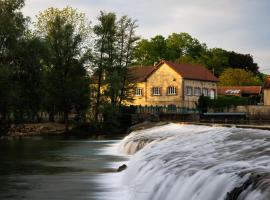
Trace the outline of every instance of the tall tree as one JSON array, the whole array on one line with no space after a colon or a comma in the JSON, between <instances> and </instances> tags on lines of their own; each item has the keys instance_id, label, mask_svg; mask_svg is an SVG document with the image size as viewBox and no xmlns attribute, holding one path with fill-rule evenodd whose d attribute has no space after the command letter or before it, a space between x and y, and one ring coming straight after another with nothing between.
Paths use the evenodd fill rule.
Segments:
<instances>
[{"instance_id":1,"label":"tall tree","mask_svg":"<svg viewBox=\"0 0 270 200\"><path fill-rule=\"evenodd\" d=\"M87 19L86 14L78 11L77 9L68 6L62 9L51 7L41 12L37 15L37 22L35 23L36 33L39 36L46 37L49 33L52 28L56 16L60 16L66 24L70 24L73 28L74 30L74 34L79 35L80 35L82 42L82 44L86 44L88 42L91 35L91 25L90 27L91 22Z\"/></svg>"},{"instance_id":2,"label":"tall tree","mask_svg":"<svg viewBox=\"0 0 270 200\"><path fill-rule=\"evenodd\" d=\"M43 100L44 90L43 86L44 82L44 59L47 52L46 50L44 41L36 37L28 36L18 42L18 45L15 51L14 61L15 65L14 70L14 82L17 85L15 89L17 99L14 102L15 109L14 113L16 117L16 121L23 121L23 116L27 116L28 120L35 121L40 119L39 112L41 111Z\"/></svg>"},{"instance_id":3,"label":"tall tree","mask_svg":"<svg viewBox=\"0 0 270 200\"><path fill-rule=\"evenodd\" d=\"M168 59L171 60L176 60L176 59L181 57L182 56L186 56L188 55L192 57L193 58L195 58L199 56L206 50L206 46L205 44L201 44L197 39L190 36L189 34L185 33L172 33L172 34L168 36L167 41L166 39L168 50Z\"/></svg>"},{"instance_id":4,"label":"tall tree","mask_svg":"<svg viewBox=\"0 0 270 200\"><path fill-rule=\"evenodd\" d=\"M84 66L84 61L81 49L81 44L82 42L81 35L75 31L75 27L66 21L62 16L56 15L54 21L48 21L50 24L47 35L45 37L48 44L49 54L49 60L47 60L46 79L47 103L47 107L52 115L56 112L59 112L63 114L64 123L68 124L68 118L70 111L79 108L86 108L89 100L89 81L86 70Z\"/></svg>"},{"instance_id":5,"label":"tall tree","mask_svg":"<svg viewBox=\"0 0 270 200\"><path fill-rule=\"evenodd\" d=\"M113 68L113 61L115 53L115 47L114 43L116 42L116 15L113 13L109 13L103 12L101 11L99 16L98 17L98 24L94 26L93 31L95 35L95 44L94 61L93 66L94 64L94 70L97 77L97 84L95 109L94 112L95 112L94 117L97 122L99 115L100 111L101 95L101 89L105 79L106 73L109 69L109 68Z\"/></svg>"},{"instance_id":6,"label":"tall tree","mask_svg":"<svg viewBox=\"0 0 270 200\"><path fill-rule=\"evenodd\" d=\"M253 58L250 54L243 54L237 53L233 51L228 53L229 54L228 56L229 62L229 66L234 67L232 66L237 66L239 68L247 70L253 72L254 74L258 74L258 68L259 68L256 62L255 64Z\"/></svg>"},{"instance_id":7,"label":"tall tree","mask_svg":"<svg viewBox=\"0 0 270 200\"><path fill-rule=\"evenodd\" d=\"M116 106L117 103L120 107L124 100L129 101L131 100L132 93L134 92L134 83L132 75L129 70L128 70L130 66L134 61L135 55L135 51L136 43L139 39L140 38L136 35L137 21L127 17L128 16L122 16L119 20L117 24L117 39L118 43L117 48L117 50L120 45L120 52L118 52L118 60L122 62L117 63L116 71L120 79L118 79L118 80L120 87L121 88L113 87L115 91L113 96L114 98L113 102Z\"/></svg>"},{"instance_id":8,"label":"tall tree","mask_svg":"<svg viewBox=\"0 0 270 200\"><path fill-rule=\"evenodd\" d=\"M14 58L15 54L14 53L17 47L19 40L23 37L26 30L28 19L23 16L21 10L24 5L24 0L0 0L0 94L1 98L0 103L0 120L6 120L10 111L11 111L12 105L16 97L14 89L15 88L14 81L14 66L15 68Z\"/></svg>"}]
</instances>

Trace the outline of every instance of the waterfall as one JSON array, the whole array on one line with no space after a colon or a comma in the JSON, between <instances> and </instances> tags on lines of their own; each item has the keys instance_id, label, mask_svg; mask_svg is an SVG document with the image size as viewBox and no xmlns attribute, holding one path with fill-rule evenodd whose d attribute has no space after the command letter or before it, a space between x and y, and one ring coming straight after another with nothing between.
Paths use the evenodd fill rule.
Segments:
<instances>
[{"instance_id":1,"label":"waterfall","mask_svg":"<svg viewBox=\"0 0 270 200\"><path fill-rule=\"evenodd\" d=\"M270 200L270 131L221 127L214 127L194 125L182 125L170 123L171 124L133 132L121 141L119 148L120 152L131 155L129 161L127 170L123 172L123 183L127 186L129 193L129 199L140 200L234 200Z\"/></svg>"}]
</instances>

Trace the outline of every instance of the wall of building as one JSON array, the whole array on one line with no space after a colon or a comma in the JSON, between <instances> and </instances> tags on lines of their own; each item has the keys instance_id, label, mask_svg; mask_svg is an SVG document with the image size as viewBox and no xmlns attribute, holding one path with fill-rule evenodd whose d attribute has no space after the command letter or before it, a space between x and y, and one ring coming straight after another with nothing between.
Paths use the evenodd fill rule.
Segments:
<instances>
[{"instance_id":1,"label":"wall of building","mask_svg":"<svg viewBox=\"0 0 270 200\"><path fill-rule=\"evenodd\" d=\"M209 96L211 90L214 90L215 94L215 98L217 95L217 86L216 82L199 81L197 80L184 80L185 93L184 98L185 101L193 101L197 102L199 98L199 96L195 96L194 91L195 93L195 88L197 88L197 87L201 89L201 93L203 88L207 88L209 92ZM188 86L193 88L193 95L191 96L186 95L186 87Z\"/></svg>"},{"instance_id":2,"label":"wall of building","mask_svg":"<svg viewBox=\"0 0 270 200\"><path fill-rule=\"evenodd\" d=\"M270 89L264 89L264 94L263 92L264 100L264 105L266 105L270 106Z\"/></svg>"},{"instance_id":3,"label":"wall of building","mask_svg":"<svg viewBox=\"0 0 270 200\"><path fill-rule=\"evenodd\" d=\"M142 96L135 96L133 97L134 101L129 104L136 105L140 105L144 106L147 105L146 100L146 82L140 82L142 83L137 83L136 86L137 88L141 88L142 90Z\"/></svg>"},{"instance_id":4,"label":"wall of building","mask_svg":"<svg viewBox=\"0 0 270 200\"><path fill-rule=\"evenodd\" d=\"M146 95L146 100L148 105L170 105L168 104L180 105L180 100L181 102L183 98L182 96L183 92L182 84L182 80L181 76L170 67L166 64L165 63L159 67L147 80L146 86L147 90ZM152 93L152 88L154 87L159 87L161 91L161 95L159 96L154 96ZM176 95L168 95L167 92L168 87L176 87Z\"/></svg>"},{"instance_id":5,"label":"wall of building","mask_svg":"<svg viewBox=\"0 0 270 200\"><path fill-rule=\"evenodd\" d=\"M134 101L130 104L134 105L151 106L149 105L157 106L171 105L172 104L177 106L184 107L195 108L199 97L194 95L190 96L185 96L185 86L189 86L193 88L193 94L195 86L201 88L206 88L209 90L214 89L216 97L217 91L217 84L214 82L201 81L193 80L185 80L175 71L165 63L157 69L153 74L148 77L147 82L139 83L138 82L137 87L143 89L143 96L134 96ZM177 90L176 95L171 95L167 94L168 90L168 87L176 87ZM161 94L156 96L152 94L152 87L157 87L161 89Z\"/></svg>"}]
</instances>

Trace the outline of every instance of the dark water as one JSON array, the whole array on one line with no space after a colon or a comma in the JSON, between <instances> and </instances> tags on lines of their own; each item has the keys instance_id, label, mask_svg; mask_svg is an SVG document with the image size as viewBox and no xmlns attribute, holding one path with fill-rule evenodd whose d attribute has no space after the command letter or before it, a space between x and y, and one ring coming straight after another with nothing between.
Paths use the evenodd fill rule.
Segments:
<instances>
[{"instance_id":1,"label":"dark water","mask_svg":"<svg viewBox=\"0 0 270 200\"><path fill-rule=\"evenodd\" d=\"M107 174L113 174L116 167L112 167L112 162L124 162L125 158L110 153L108 148L117 142L116 140L88 140L56 138L44 138L39 137L19 140L6 140L0 141L0 200L10 199L15 200L19 199L36 200L58 200L105 199L109 199L108 194L108 190L113 189L105 178ZM102 183L107 181L106 188Z\"/></svg>"}]
</instances>

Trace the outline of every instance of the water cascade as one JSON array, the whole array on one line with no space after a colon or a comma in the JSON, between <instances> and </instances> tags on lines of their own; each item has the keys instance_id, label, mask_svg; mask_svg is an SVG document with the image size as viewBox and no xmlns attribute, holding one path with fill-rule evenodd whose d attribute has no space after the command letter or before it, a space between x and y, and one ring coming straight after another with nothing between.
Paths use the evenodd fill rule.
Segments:
<instances>
[{"instance_id":1,"label":"water cascade","mask_svg":"<svg viewBox=\"0 0 270 200\"><path fill-rule=\"evenodd\" d=\"M123 140L119 146L119 150L124 154L131 155L128 164L128 168L123 172L123 183L127 186L129 194L129 199L150 200L240 200L270 200L270 131L250 129L245 129L222 127L215 127L192 125L170 124L139 131L134 131Z\"/></svg>"}]
</instances>

